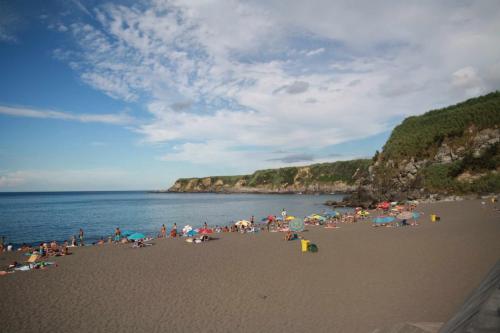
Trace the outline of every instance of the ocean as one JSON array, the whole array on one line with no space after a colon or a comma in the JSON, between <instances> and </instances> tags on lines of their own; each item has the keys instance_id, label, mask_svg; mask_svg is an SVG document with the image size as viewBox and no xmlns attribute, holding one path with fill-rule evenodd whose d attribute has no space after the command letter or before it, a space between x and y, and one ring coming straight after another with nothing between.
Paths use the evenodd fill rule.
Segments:
<instances>
[{"instance_id":1,"label":"ocean","mask_svg":"<svg viewBox=\"0 0 500 333\"><path fill-rule=\"evenodd\" d=\"M7 243L20 244L25 243L32 244L53 240L60 241L69 240L72 235L77 235L80 227L84 230L87 243L112 235L116 227L144 233L156 237L163 223L169 228L176 222L179 228L185 225L201 226L206 221L210 226L226 225L241 219L249 219L254 214L256 222L269 215L279 215L283 208L291 215L302 217L314 213L321 213L329 208L322 204L328 200L340 200L343 195L289 195L268 194L162 193L151 193L143 192L50 192L0 193L0 236L4 236Z\"/></svg>"}]
</instances>

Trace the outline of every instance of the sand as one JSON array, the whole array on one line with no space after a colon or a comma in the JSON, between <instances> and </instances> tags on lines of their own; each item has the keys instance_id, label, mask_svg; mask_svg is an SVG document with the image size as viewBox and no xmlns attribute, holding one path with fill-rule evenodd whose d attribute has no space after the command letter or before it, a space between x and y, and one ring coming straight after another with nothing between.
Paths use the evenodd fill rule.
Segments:
<instances>
[{"instance_id":1,"label":"sand","mask_svg":"<svg viewBox=\"0 0 500 333\"><path fill-rule=\"evenodd\" d=\"M59 265L42 271L18 272L0 278L0 332L78 331L87 332L280 332L371 332L375 329L405 322L444 322L452 315L500 257L500 212L494 210L490 204L482 205L480 200L419 205L418 210L424 213L419 227L397 228L374 228L365 222L341 226L340 230L311 227L303 235L319 246L319 253L301 253L299 241L284 242L281 233L239 234L219 234L217 240L198 245L189 244L179 239L156 240L153 247L133 249L128 245L111 245L75 249L73 256L55 258ZM4 268L13 254L2 254L0 258L0 268ZM429 213L438 213L442 219L439 223L429 223Z\"/></svg>"}]
</instances>

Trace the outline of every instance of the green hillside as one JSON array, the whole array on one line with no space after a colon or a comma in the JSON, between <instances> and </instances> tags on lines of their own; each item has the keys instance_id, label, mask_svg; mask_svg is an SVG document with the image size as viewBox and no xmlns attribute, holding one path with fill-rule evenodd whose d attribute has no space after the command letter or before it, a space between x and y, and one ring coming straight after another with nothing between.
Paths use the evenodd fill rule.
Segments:
<instances>
[{"instance_id":1,"label":"green hillside","mask_svg":"<svg viewBox=\"0 0 500 333\"><path fill-rule=\"evenodd\" d=\"M500 191L500 177L498 170L500 163L499 139L500 117L500 92L494 92L446 108L430 111L420 116L409 117L394 129L390 137L384 146L382 152L376 156L375 178L374 187L381 193L400 191L406 192L418 189L426 192L454 194L496 192ZM407 170L418 170L409 174Z\"/></svg>"}]
</instances>

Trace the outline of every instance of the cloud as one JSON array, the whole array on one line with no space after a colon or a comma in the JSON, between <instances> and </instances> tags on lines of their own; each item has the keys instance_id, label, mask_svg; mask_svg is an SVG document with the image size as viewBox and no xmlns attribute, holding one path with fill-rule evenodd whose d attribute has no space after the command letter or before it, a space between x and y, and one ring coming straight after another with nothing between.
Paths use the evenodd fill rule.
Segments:
<instances>
[{"instance_id":1,"label":"cloud","mask_svg":"<svg viewBox=\"0 0 500 333\"><path fill-rule=\"evenodd\" d=\"M250 164L260 160L258 167L272 162L272 150L304 151L371 136L389 130L395 120L459 101L486 91L500 88L500 45L497 40L500 29L500 8L484 2L421 2L409 4L393 1L375 4L365 0L355 12L347 2L325 1L307 3L300 1L190 1L177 0L169 2L155 1L128 6L109 4L92 7L96 20L88 24L81 21L65 24L76 46L58 50L55 55L70 66L86 84L116 99L137 104L148 112L150 119L132 128L146 143L174 143L178 149L167 149L162 160L175 161Z\"/></svg>"},{"instance_id":2,"label":"cloud","mask_svg":"<svg viewBox=\"0 0 500 333\"><path fill-rule=\"evenodd\" d=\"M84 123L92 123L90 122L118 125L124 125L133 123L134 119L130 116L124 113L110 114L75 114L64 112L49 110L42 110L25 107L19 107L1 106L0 104L0 114L12 116L48 119L55 119L71 121L76 121Z\"/></svg>"},{"instance_id":3,"label":"cloud","mask_svg":"<svg viewBox=\"0 0 500 333\"><path fill-rule=\"evenodd\" d=\"M10 172L12 173L0 174L0 189L7 188L12 188L20 185L24 183L26 181L22 172Z\"/></svg>"},{"instance_id":4,"label":"cloud","mask_svg":"<svg viewBox=\"0 0 500 333\"><path fill-rule=\"evenodd\" d=\"M20 190L24 191L51 190L91 190L115 188L126 188L130 189L131 184L130 181L125 184L123 180L132 178L130 173L126 171L118 169L102 168L97 168L93 169L75 169L45 170L41 169L35 170L19 170L8 172L4 171L0 173L0 190Z\"/></svg>"},{"instance_id":5,"label":"cloud","mask_svg":"<svg viewBox=\"0 0 500 333\"><path fill-rule=\"evenodd\" d=\"M325 50L325 48L317 48L319 49L315 49L310 51L306 53L306 56L311 56L320 54L324 52Z\"/></svg>"},{"instance_id":6,"label":"cloud","mask_svg":"<svg viewBox=\"0 0 500 333\"><path fill-rule=\"evenodd\" d=\"M302 81L296 81L292 83L287 85L284 85L273 91L273 93L278 93L282 91L284 91L289 94L299 94L307 91L309 87L309 83Z\"/></svg>"},{"instance_id":7,"label":"cloud","mask_svg":"<svg viewBox=\"0 0 500 333\"><path fill-rule=\"evenodd\" d=\"M452 85L457 88L465 90L467 95L473 96L480 94L484 92L483 84L483 80L479 76L476 70L472 66L468 66L455 71L452 75Z\"/></svg>"},{"instance_id":8,"label":"cloud","mask_svg":"<svg viewBox=\"0 0 500 333\"><path fill-rule=\"evenodd\" d=\"M314 155L305 153L300 153L302 154L295 154L287 155L282 157L269 159L268 161L279 161L285 163L307 162L311 162L315 160L315 159Z\"/></svg>"},{"instance_id":9,"label":"cloud","mask_svg":"<svg viewBox=\"0 0 500 333\"><path fill-rule=\"evenodd\" d=\"M193 102L191 101L181 101L183 102L178 102L171 104L171 108L176 111L182 111L188 109L192 106Z\"/></svg>"}]
</instances>

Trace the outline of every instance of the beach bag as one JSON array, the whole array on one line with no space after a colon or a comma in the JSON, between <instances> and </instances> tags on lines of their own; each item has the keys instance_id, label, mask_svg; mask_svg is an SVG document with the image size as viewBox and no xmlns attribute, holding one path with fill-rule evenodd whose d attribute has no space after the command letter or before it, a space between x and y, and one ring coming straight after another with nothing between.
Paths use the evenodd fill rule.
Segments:
<instances>
[{"instance_id":1,"label":"beach bag","mask_svg":"<svg viewBox=\"0 0 500 333\"><path fill-rule=\"evenodd\" d=\"M309 244L308 247L308 251L314 253L318 252L318 248L316 244Z\"/></svg>"}]
</instances>

